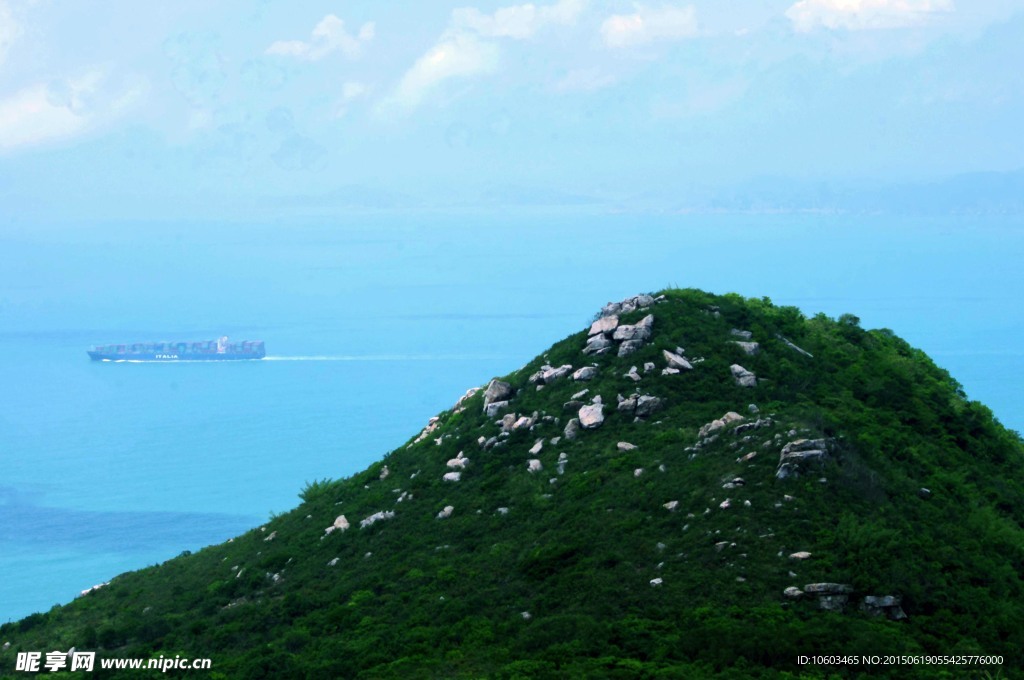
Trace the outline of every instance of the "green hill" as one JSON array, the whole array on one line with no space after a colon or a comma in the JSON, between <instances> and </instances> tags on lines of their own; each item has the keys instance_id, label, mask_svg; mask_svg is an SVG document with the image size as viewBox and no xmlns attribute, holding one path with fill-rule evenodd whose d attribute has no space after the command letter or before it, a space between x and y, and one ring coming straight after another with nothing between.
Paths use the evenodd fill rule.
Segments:
<instances>
[{"instance_id":1,"label":"green hill","mask_svg":"<svg viewBox=\"0 0 1024 680\"><path fill-rule=\"evenodd\" d=\"M864 330L854 316L805 318L797 309L733 295L717 296L694 290L671 290L607 306L592 327L564 339L516 372L473 391L376 464L347 479L309 483L298 507L231 541L121 576L70 604L0 627L0 674L12 673L18 651L97 650L97 657L211 657L214 669L193 674L213 678L603 677L622 678L850 676L866 672L897 677L1019 677L1024 660L1024 447L1018 434L1003 428L983 405L968 400L954 379L889 330ZM799 655L995 655L1002 665L798 665Z\"/></svg>"}]
</instances>

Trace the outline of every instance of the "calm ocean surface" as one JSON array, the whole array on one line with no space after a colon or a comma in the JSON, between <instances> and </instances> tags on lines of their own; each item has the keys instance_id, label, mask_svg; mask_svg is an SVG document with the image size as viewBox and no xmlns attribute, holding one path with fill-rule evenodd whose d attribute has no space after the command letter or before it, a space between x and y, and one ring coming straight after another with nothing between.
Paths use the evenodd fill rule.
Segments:
<instances>
[{"instance_id":1,"label":"calm ocean surface","mask_svg":"<svg viewBox=\"0 0 1024 680\"><path fill-rule=\"evenodd\" d=\"M191 225L0 227L0 623L71 600L83 588L246 531L294 505L305 481L351 475L417 433L432 414L450 407L466 389L521 366L549 345L586 325L604 302L673 285L763 297L813 313L855 313L866 327L888 327L929 354L1010 427L1024 431L1024 219L979 218L910 219L813 216L464 216L366 217L331 225L287 224L250 227ZM247 363L95 364L84 353L92 343L209 339L222 335L266 341L269 361Z\"/></svg>"}]
</instances>

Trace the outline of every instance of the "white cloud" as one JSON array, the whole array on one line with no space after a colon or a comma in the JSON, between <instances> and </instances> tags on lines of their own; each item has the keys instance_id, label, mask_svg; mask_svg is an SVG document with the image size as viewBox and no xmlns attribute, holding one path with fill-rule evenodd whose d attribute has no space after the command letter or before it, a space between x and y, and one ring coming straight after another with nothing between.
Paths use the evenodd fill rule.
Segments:
<instances>
[{"instance_id":1,"label":"white cloud","mask_svg":"<svg viewBox=\"0 0 1024 680\"><path fill-rule=\"evenodd\" d=\"M266 54L293 57L309 61L317 61L337 51L341 51L347 58L354 58L360 55L364 45L374 38L375 26L373 22L364 23L356 35L350 34L345 28L344 22L334 14L328 14L314 28L309 41L276 41L267 48Z\"/></svg>"},{"instance_id":2,"label":"white cloud","mask_svg":"<svg viewBox=\"0 0 1024 680\"><path fill-rule=\"evenodd\" d=\"M695 36L698 32L695 11L693 5L679 7L670 5L654 8L637 4L633 14L611 16L603 22L600 30L606 46L614 48L630 47L659 40L676 40Z\"/></svg>"},{"instance_id":3,"label":"white cloud","mask_svg":"<svg viewBox=\"0 0 1024 680\"><path fill-rule=\"evenodd\" d=\"M503 37L521 40L531 38L542 28L548 25L573 25L585 7L585 0L559 0L556 4L539 7L531 3L500 8L490 15L484 13L473 7L455 9L452 14L451 27L455 30L470 30L484 37Z\"/></svg>"},{"instance_id":4,"label":"white cloud","mask_svg":"<svg viewBox=\"0 0 1024 680\"><path fill-rule=\"evenodd\" d=\"M76 137L118 117L136 103L145 87L138 83L126 87L112 88L108 86L106 74L99 70L93 70L73 79L56 81L46 84L41 83L27 87L0 101L0 151L8 151Z\"/></svg>"},{"instance_id":5,"label":"white cloud","mask_svg":"<svg viewBox=\"0 0 1024 680\"><path fill-rule=\"evenodd\" d=\"M588 0L559 0L553 4L540 6L530 3L499 8L492 14L486 14L473 7L454 9L448 26L437 43L405 73L395 90L384 103L384 108L396 106L410 110L419 105L428 93L447 80L482 75L496 70L500 52L496 39L526 40L533 37L543 28L554 25L573 25L586 6Z\"/></svg>"},{"instance_id":6,"label":"white cloud","mask_svg":"<svg viewBox=\"0 0 1024 680\"><path fill-rule=\"evenodd\" d=\"M952 0L799 0L784 13L791 21L796 32L809 32L820 26L829 29L865 30L898 28L918 25L925 22L933 15L953 11Z\"/></svg>"},{"instance_id":7,"label":"white cloud","mask_svg":"<svg viewBox=\"0 0 1024 680\"><path fill-rule=\"evenodd\" d=\"M403 77L391 98L393 102L408 108L413 108L419 104L427 93L443 81L457 77L467 77L491 72L496 68L498 57L497 46L489 42L481 41L470 33L456 33L445 38L420 58Z\"/></svg>"}]
</instances>

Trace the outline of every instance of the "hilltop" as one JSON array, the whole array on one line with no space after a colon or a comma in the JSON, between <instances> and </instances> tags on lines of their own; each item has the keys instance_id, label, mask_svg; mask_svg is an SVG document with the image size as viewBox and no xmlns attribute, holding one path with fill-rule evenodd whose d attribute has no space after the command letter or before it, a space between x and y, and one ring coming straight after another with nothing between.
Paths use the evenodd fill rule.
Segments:
<instances>
[{"instance_id":1,"label":"hilltop","mask_svg":"<svg viewBox=\"0 0 1024 680\"><path fill-rule=\"evenodd\" d=\"M557 343L520 369L472 388L381 461L346 479L309 482L297 507L232 540L119 577L64 606L0 627L0 674L11 672L17 651L97 650L100 657L211 657L210 677L767 677L864 672L865 668L818 669L796 665L799 654L1000 655L1003 665L973 667L978 676L1017 677L1024 660L1024 446L1019 435L1002 427L985 406L969 400L954 378L889 330L865 330L852 314L833 319L754 299L689 290L670 290L607 304L587 327ZM935 666L880 667L871 671L902 677L942 677Z\"/></svg>"}]
</instances>

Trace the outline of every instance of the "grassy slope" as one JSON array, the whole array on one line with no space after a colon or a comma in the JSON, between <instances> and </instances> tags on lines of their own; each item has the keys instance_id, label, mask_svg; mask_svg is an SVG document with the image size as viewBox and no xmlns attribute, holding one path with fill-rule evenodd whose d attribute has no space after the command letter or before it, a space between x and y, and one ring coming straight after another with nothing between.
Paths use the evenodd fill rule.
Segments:
<instances>
[{"instance_id":1,"label":"grassy slope","mask_svg":"<svg viewBox=\"0 0 1024 680\"><path fill-rule=\"evenodd\" d=\"M654 338L639 353L626 358L582 356L586 331L568 337L507 379L519 390L511 405L519 414L544 413L559 418L513 434L504 447L483 452L476 442L499 431L481 412L482 392L469 400L464 411L441 413L438 429L424 441L398 448L362 474L309 485L299 507L230 542L116 578L108 587L67 605L0 628L13 647L0 655L0 673L12 668L16 650L99 649L102 654L211 656L216 677L354 676L659 677L715 673L740 677L797 672L797 654L980 653L1006 656L1005 677L1024 662L1022 445L980 405L968 401L947 373L888 331L864 331L853 317L805 319L797 310L760 301L687 290L667 292L668 300L654 306ZM868 616L852 605L842 614L819 611L814 600L785 601L783 588L821 581L850 583L857 601L865 594L901 594L910 620L899 623ZM833 436L841 453L818 472L793 480L775 480L778 450L793 428L804 437ZM603 427L529 455L535 439L559 436L569 417L561 405L584 386L610 404ZM729 432L691 457L699 426L731 410L745 414L751 401L777 422L743 442ZM538 392L526 379L543 363L593 364L601 371L589 384L564 378ZM666 406L644 423L614 412L615 397L636 391L661 397ZM661 377L661 350L680 346L706 360L685 374ZM727 340L732 327L751 329L762 353L749 358ZM752 390L735 386L727 368L735 361L756 373L762 383ZM458 483L442 482L446 461L462 450L471 461ZM394 510L395 517L360 530L359 520L380 510ZM622 376L629 366L658 365L637 384ZM323 531L343 512L354 527L325 536ZM748 482L742 489L722 490L722 482L738 474ZM809 359L783 345L780 333L815 355ZM899 677L936 677L935 670L901 670ZM539 457L545 470L531 475L525 461ZM804 563L787 558L800 549L813 553ZM560 452L569 456L564 475L556 472ZM737 464L737 456L757 450L754 460ZM635 451L618 451L619 440L638 445ZM447 505L455 506L450 518L435 517ZM648 312L633 312L622 320L633 323ZM675 513L662 505L678 499Z\"/></svg>"}]
</instances>

